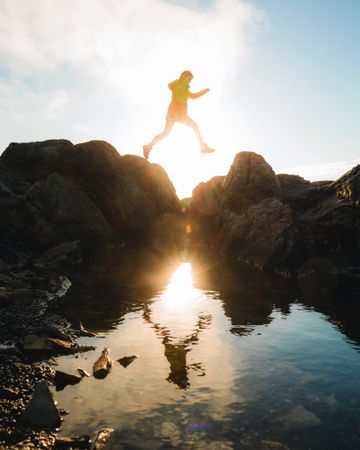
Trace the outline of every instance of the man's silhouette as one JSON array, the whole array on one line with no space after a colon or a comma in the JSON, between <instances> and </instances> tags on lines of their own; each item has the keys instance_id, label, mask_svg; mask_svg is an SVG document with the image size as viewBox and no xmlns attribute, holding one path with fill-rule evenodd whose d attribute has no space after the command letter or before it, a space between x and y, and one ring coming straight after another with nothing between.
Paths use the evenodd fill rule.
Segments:
<instances>
[{"instance_id":1,"label":"man's silhouette","mask_svg":"<svg viewBox=\"0 0 360 450\"><path fill-rule=\"evenodd\" d=\"M188 98L195 99L209 92L208 88L192 94L189 89L191 80L193 79L193 74L187 70L181 73L180 78L168 84L168 86L172 93L172 98L167 113L165 127L162 133L155 136L153 140L148 144L143 146L143 154L146 159L148 159L150 152L155 144L166 137L170 132L174 124L178 122L188 126L192 128L200 144L202 153L210 153L214 151L214 149L209 147L204 141L200 133L198 125L188 116L187 109L187 102Z\"/></svg>"}]
</instances>

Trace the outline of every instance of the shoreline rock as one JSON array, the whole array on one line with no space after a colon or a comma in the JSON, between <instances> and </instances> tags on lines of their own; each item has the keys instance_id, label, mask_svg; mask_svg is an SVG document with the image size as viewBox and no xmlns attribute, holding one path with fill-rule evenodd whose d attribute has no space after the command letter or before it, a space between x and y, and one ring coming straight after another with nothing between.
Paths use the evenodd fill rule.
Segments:
<instances>
[{"instance_id":1,"label":"shoreline rock","mask_svg":"<svg viewBox=\"0 0 360 450\"><path fill-rule=\"evenodd\" d=\"M334 182L321 182L311 183L299 176L283 174L276 175L262 156L252 152L240 152L236 156L228 174L225 178L217 177L206 183L202 183L194 189L190 212L197 239L215 248L229 258L256 269L298 279L300 286L305 286L304 277L310 278L310 261L323 260L322 267L331 267L332 288L354 285L355 292L360 286L360 262L358 257L360 250L360 164ZM316 288L316 283L310 292L311 282L306 282L307 290L312 296ZM327 289L327 295L335 294L336 289Z\"/></svg>"}]
</instances>

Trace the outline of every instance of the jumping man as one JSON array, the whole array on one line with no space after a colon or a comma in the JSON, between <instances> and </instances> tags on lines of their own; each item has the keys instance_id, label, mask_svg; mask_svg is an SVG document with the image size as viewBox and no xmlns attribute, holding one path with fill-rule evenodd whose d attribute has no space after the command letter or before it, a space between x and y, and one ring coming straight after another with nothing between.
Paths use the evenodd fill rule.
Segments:
<instances>
[{"instance_id":1,"label":"jumping man","mask_svg":"<svg viewBox=\"0 0 360 450\"><path fill-rule=\"evenodd\" d=\"M204 141L200 133L198 125L188 116L187 109L187 98L196 99L209 92L209 89L207 88L196 93L191 93L189 89L191 80L193 79L193 74L187 70L181 73L180 78L168 84L168 86L172 93L172 98L167 113L165 127L162 133L155 136L153 140L148 144L143 146L143 154L146 159L148 159L150 152L155 144L166 137L170 132L174 124L178 122L188 126L192 128L200 144L202 153L210 153L214 151L214 149L209 147Z\"/></svg>"}]
</instances>

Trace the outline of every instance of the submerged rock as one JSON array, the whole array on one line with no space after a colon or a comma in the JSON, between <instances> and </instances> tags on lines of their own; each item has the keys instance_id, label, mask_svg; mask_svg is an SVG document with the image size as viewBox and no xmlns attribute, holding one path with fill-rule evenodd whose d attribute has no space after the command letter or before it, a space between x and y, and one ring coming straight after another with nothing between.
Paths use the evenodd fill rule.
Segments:
<instances>
[{"instance_id":1,"label":"submerged rock","mask_svg":"<svg viewBox=\"0 0 360 450\"><path fill-rule=\"evenodd\" d=\"M312 427L316 427L321 425L321 421L316 415L309 411L305 409L302 405L298 405L288 413L284 415L278 417L273 420L273 422L280 423L283 428L292 430Z\"/></svg>"}]
</instances>

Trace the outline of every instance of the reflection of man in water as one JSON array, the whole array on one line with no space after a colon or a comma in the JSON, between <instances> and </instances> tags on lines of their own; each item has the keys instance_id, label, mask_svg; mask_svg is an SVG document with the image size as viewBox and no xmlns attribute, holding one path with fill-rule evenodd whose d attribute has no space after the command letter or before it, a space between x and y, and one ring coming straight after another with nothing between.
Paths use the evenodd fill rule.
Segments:
<instances>
[{"instance_id":1,"label":"reflection of man in water","mask_svg":"<svg viewBox=\"0 0 360 450\"><path fill-rule=\"evenodd\" d=\"M208 147L201 135L198 125L188 116L187 109L187 102L188 98L195 99L209 92L209 89L207 88L196 93L191 93L189 89L191 80L194 78L190 71L186 70L181 74L179 79L169 83L168 87L172 92L172 98L167 113L165 127L162 133L155 136L153 140L148 144L143 146L143 153L145 158L148 159L150 152L155 144L166 137L170 132L173 126L177 122L186 125L192 128L200 144L202 153L210 153L214 151L214 149Z\"/></svg>"},{"instance_id":2,"label":"reflection of man in water","mask_svg":"<svg viewBox=\"0 0 360 450\"><path fill-rule=\"evenodd\" d=\"M172 343L173 339L171 335L171 330L152 321L149 308L145 306L143 313L145 321L151 324L157 334L161 339L165 349L164 354L170 365L170 372L167 381L174 383L181 389L186 389L190 386L188 374L189 368L197 372L198 376L205 376L205 370L200 363L187 364L187 353L191 350L191 346L197 344L199 340L199 335L201 331L209 327L212 321L212 316L209 314L200 314L191 334L175 343Z\"/></svg>"},{"instance_id":3,"label":"reflection of man in water","mask_svg":"<svg viewBox=\"0 0 360 450\"><path fill-rule=\"evenodd\" d=\"M165 356L170 364L170 373L166 381L172 382L182 389L186 389L190 384L188 380L188 367L186 363L186 355L189 350L188 345L182 344L172 344L164 342L165 350Z\"/></svg>"}]
</instances>

